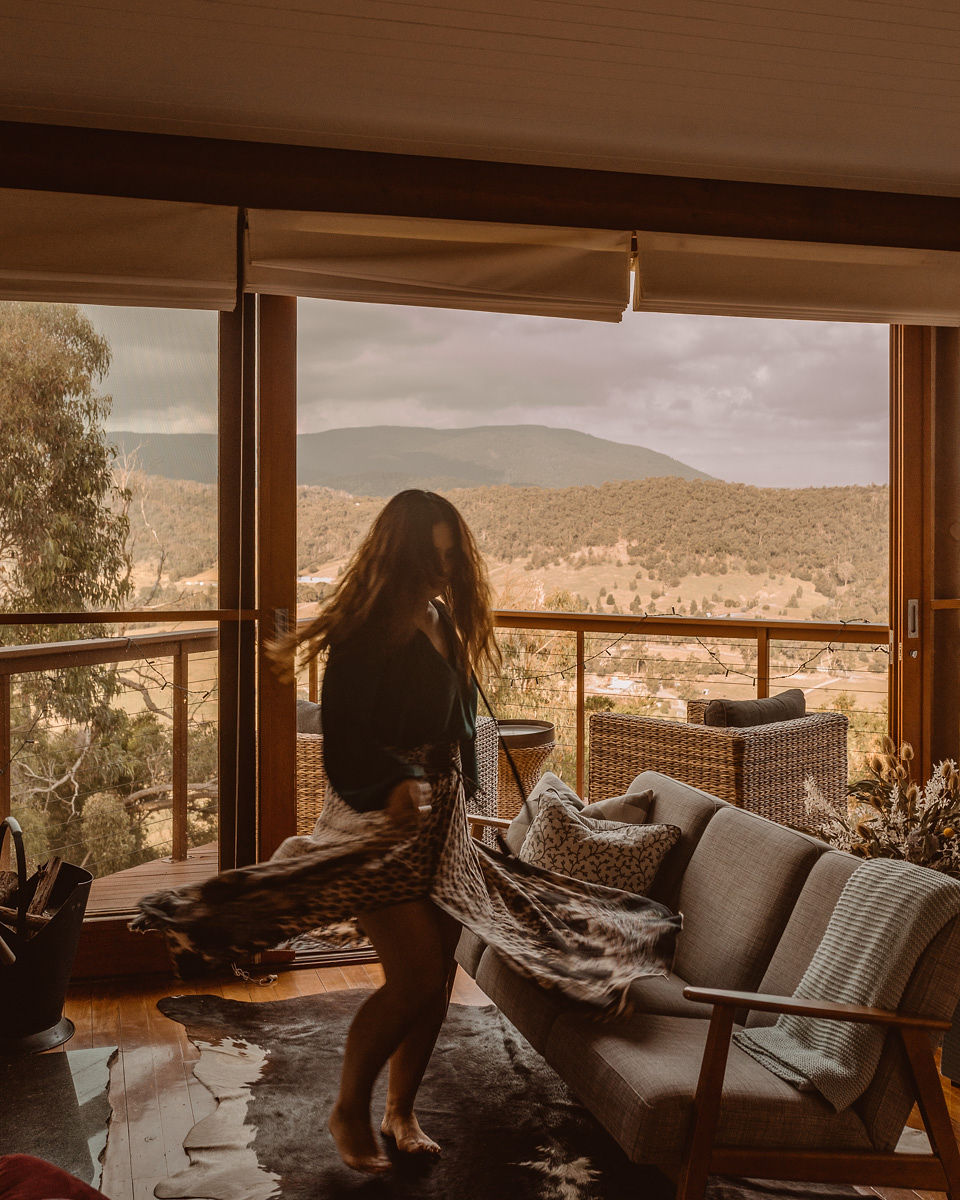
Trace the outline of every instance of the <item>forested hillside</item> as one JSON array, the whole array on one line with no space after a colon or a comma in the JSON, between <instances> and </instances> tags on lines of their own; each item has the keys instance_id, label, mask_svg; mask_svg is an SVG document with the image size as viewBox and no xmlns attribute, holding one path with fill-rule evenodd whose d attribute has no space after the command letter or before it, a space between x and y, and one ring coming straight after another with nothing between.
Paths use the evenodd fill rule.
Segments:
<instances>
[{"instance_id":1,"label":"forested hillside","mask_svg":"<svg viewBox=\"0 0 960 1200\"><path fill-rule=\"evenodd\" d=\"M552 486L557 479L572 485L597 485L609 480L643 479L649 477L708 478L706 474L665 454L638 445L615 442L571 429L521 424L450 429L409 426L378 426L334 429L297 436L297 482L306 486L323 486L357 495L387 497L409 486L440 490L508 485ZM217 435L137 433L119 430L109 434L122 459L134 459L145 473L172 479L214 484L217 477Z\"/></svg>"},{"instance_id":2,"label":"forested hillside","mask_svg":"<svg viewBox=\"0 0 960 1200\"><path fill-rule=\"evenodd\" d=\"M549 488L488 487L452 490L448 494L467 519L497 579L509 565L539 583L542 595L566 591L575 608L656 611L703 611L707 602L714 611L789 610L823 619L886 619L888 490L883 486L792 489L758 488L718 481L653 478L591 487ZM156 562L157 547L165 548L164 574L172 581L196 576L214 566L216 553L215 495L213 486L144 477L141 505L134 504L135 556ZM320 487L298 488L299 574L336 574L383 503L382 498L362 498Z\"/></svg>"}]
</instances>

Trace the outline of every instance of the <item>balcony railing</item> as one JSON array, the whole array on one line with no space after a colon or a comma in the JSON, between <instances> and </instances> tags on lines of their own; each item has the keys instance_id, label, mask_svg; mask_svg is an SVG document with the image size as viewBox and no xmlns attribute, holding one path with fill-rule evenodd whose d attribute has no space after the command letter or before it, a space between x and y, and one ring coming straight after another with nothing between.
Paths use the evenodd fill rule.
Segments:
<instances>
[{"instance_id":1,"label":"balcony railing","mask_svg":"<svg viewBox=\"0 0 960 1200\"><path fill-rule=\"evenodd\" d=\"M217 651L217 631L212 629L95 638L24 646L0 647L0 818L10 813L13 800L12 783L14 760L31 742L39 724L62 732L70 723L40 716L25 728L14 720L13 678L133 663L149 669L135 684L146 711L161 715L170 727L169 771L163 769L163 780L152 779L149 790L156 806L165 809L168 798L170 837L160 845L174 862L188 858L189 743L190 728L198 725L196 697L201 695L209 708L215 701L216 677L199 680L191 672L191 659ZM132 690L119 685L116 693L132 709ZM167 700L160 705L152 696L166 693ZM50 850L57 853L70 848L56 844ZM15 732L20 741L14 747Z\"/></svg>"},{"instance_id":2,"label":"balcony railing","mask_svg":"<svg viewBox=\"0 0 960 1200\"><path fill-rule=\"evenodd\" d=\"M502 678L511 682L506 689L490 680L499 716L528 716L552 720L557 730L558 753L552 762L584 793L589 751L585 738L586 714L593 707L682 718L686 700L706 694L728 698L763 697L794 685L806 689L809 709L842 708L851 722L851 769L856 769L878 733L885 731L889 627L877 624L755 620L751 618L694 618L500 611L496 616L506 666Z\"/></svg>"},{"instance_id":3,"label":"balcony railing","mask_svg":"<svg viewBox=\"0 0 960 1200\"><path fill-rule=\"evenodd\" d=\"M794 685L807 690L808 708L844 708L851 720L851 760L854 766L885 726L889 629L881 625L701 618L498 611L496 619L503 656L503 672L486 682L498 716L549 719L556 725L558 748L548 766L576 782L579 793L584 793L589 748L585 743L586 714L594 707L682 717L684 701L696 696L761 697ZM155 685L172 697L171 772L160 791L169 797L169 859L183 862L188 852L189 738L191 723L191 657L217 650L217 630L206 629L0 648L0 817L10 812L13 709L13 677L87 666L149 662L155 668ZM317 664L312 663L304 678L304 691L316 700L320 682ZM202 683L204 699L215 696L216 680L209 677Z\"/></svg>"}]
</instances>

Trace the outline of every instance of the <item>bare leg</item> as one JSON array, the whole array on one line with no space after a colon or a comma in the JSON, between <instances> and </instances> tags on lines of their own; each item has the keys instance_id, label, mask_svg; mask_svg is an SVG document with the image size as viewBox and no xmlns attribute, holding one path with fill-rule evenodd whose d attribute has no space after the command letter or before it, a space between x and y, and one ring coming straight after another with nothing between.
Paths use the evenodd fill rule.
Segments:
<instances>
[{"instance_id":1,"label":"bare leg","mask_svg":"<svg viewBox=\"0 0 960 1200\"><path fill-rule=\"evenodd\" d=\"M439 908L434 908L446 975L443 987L421 1011L416 1021L390 1059L388 1092L381 1131L395 1139L398 1149L405 1152L440 1154L440 1146L423 1132L414 1111L415 1098L434 1047L448 1007L456 970L455 952L461 929L460 924Z\"/></svg>"},{"instance_id":2,"label":"bare leg","mask_svg":"<svg viewBox=\"0 0 960 1200\"><path fill-rule=\"evenodd\" d=\"M385 975L385 983L359 1008L348 1033L342 1069L340 1093L328 1124L344 1163L357 1170L375 1174L389 1169L391 1163L374 1136L370 1121L371 1092L379 1072L419 1018L425 1004L432 1004L446 984L447 967L435 909L426 899L393 906L363 915L362 925L377 952Z\"/></svg>"}]
</instances>

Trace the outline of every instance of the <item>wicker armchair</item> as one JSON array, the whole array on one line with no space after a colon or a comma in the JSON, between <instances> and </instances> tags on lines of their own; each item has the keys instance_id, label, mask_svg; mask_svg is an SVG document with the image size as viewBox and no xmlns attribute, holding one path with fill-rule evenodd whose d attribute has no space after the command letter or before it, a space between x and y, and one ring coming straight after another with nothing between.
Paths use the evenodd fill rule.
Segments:
<instances>
[{"instance_id":1,"label":"wicker armchair","mask_svg":"<svg viewBox=\"0 0 960 1200\"><path fill-rule=\"evenodd\" d=\"M327 783L323 762L323 734L297 733L296 738L296 790L297 834L303 835L311 833L322 809ZM490 818L497 817L498 777L498 744L496 723L490 717L479 717L477 721L477 757L480 788L471 801L471 811Z\"/></svg>"},{"instance_id":2,"label":"wicker armchair","mask_svg":"<svg viewBox=\"0 0 960 1200\"><path fill-rule=\"evenodd\" d=\"M829 803L845 804L847 777L847 719L842 713L813 713L797 719L743 728L704 726L705 701L690 701L686 722L605 712L591 714L589 722L589 797L591 801L625 792L631 781L642 771L655 770L782 824L802 828L806 825L804 781L811 778Z\"/></svg>"},{"instance_id":3,"label":"wicker armchair","mask_svg":"<svg viewBox=\"0 0 960 1200\"><path fill-rule=\"evenodd\" d=\"M296 793L297 835L307 835L311 833L321 812L327 784L323 761L323 734L297 733L296 738Z\"/></svg>"}]
</instances>

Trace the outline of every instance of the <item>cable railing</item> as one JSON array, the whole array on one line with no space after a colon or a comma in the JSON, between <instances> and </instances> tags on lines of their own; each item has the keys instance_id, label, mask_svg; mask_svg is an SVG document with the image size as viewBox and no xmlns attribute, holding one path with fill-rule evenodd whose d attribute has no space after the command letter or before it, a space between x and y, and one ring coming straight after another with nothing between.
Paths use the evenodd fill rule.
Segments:
<instances>
[{"instance_id":1,"label":"cable railing","mask_svg":"<svg viewBox=\"0 0 960 1200\"><path fill-rule=\"evenodd\" d=\"M191 846L216 839L218 814L216 629L199 629L0 647L0 818L14 811L29 834L28 845L86 864L100 877L161 857L184 862Z\"/></svg>"},{"instance_id":2,"label":"cable railing","mask_svg":"<svg viewBox=\"0 0 960 1200\"><path fill-rule=\"evenodd\" d=\"M850 768L855 772L874 740L886 727L886 684L889 649L889 628L876 624L772 621L727 618L641 617L525 612L498 612L497 619L505 661L504 686L490 680L502 716L547 719L555 725L557 747L550 765L584 792L589 763L585 718L594 709L684 719L687 700L704 697L737 699L763 697L797 685L805 690L810 711L835 708L845 712L850 720Z\"/></svg>"},{"instance_id":3,"label":"cable railing","mask_svg":"<svg viewBox=\"0 0 960 1200\"><path fill-rule=\"evenodd\" d=\"M548 720L554 725L557 745L548 765L584 793L589 763L586 729L588 712L598 709L684 719L686 702L692 698L761 698L795 686L806 691L808 711L836 710L846 713L849 723L849 770L855 775L887 725L887 679L889 660L889 626L869 623L643 616L500 610L495 615L503 661L500 673L483 681L498 718ZM320 670L314 661L304 674L303 691L315 702L319 696Z\"/></svg>"},{"instance_id":4,"label":"cable railing","mask_svg":"<svg viewBox=\"0 0 960 1200\"><path fill-rule=\"evenodd\" d=\"M191 846L216 840L216 629L196 629L0 648L0 818L35 795L56 793L60 805L87 812L88 836L80 837L80 821L67 820L52 852L68 857L90 853L91 839L102 826L102 838L117 837L116 812L104 799L104 771L112 782L113 798L136 817L137 862L159 858L184 861ZM808 710L837 709L848 716L850 772L854 774L887 724L886 707L889 629L877 624L588 614L499 610L495 616L503 659L500 673L484 682L498 717L551 721L557 746L547 765L584 792L590 759L585 729L590 711L632 712L682 720L690 699L762 697L796 685L806 692ZM130 755L132 769L124 774L124 762L98 763L103 746L86 747L78 741L70 761L71 738L82 738L83 724L49 701L52 692L82 669L105 672L102 740L118 756ZM316 701L322 672L315 662L302 674L300 691ZM60 774L36 760L40 743L57 748Z\"/></svg>"}]
</instances>

